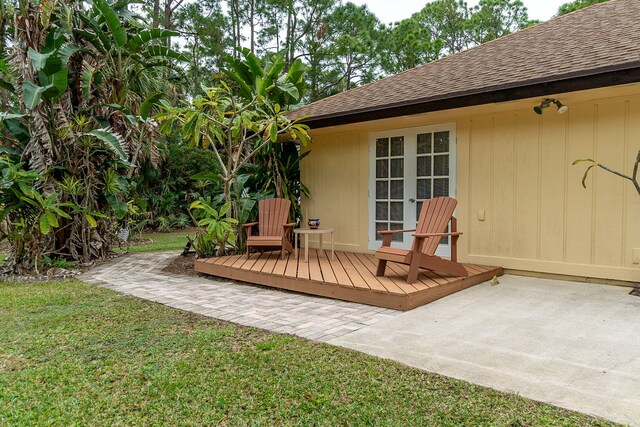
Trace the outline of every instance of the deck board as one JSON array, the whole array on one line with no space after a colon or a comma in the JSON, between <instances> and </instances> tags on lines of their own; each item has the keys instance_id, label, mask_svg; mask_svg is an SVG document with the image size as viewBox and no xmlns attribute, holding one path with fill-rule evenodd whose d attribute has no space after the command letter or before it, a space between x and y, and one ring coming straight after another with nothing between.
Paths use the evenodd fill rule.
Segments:
<instances>
[{"instance_id":1,"label":"deck board","mask_svg":"<svg viewBox=\"0 0 640 427\"><path fill-rule=\"evenodd\" d=\"M387 263L387 274L383 277L376 277L377 260L372 254L340 252L336 252L332 261L330 251L309 249L309 263L304 262L304 254L297 259L293 254L286 254L283 260L279 251L252 254L248 259L245 254L196 260L196 270L202 273L230 279L322 296L401 310L408 310L485 281L502 274L502 268L470 264L464 264L470 274L468 277L451 277L422 269L415 284L405 283L409 267L391 262Z\"/></svg>"},{"instance_id":2,"label":"deck board","mask_svg":"<svg viewBox=\"0 0 640 427\"><path fill-rule=\"evenodd\" d=\"M339 283L333 270L332 265L328 257L330 257L330 251L320 251L321 256L319 258L319 262L322 274L323 279L324 283L339 284Z\"/></svg>"},{"instance_id":3,"label":"deck board","mask_svg":"<svg viewBox=\"0 0 640 427\"><path fill-rule=\"evenodd\" d=\"M336 253L336 259L338 259L344 270L349 277L352 283L354 288L358 288L367 290L371 289L367 283L362 277L356 268L352 264L348 257L346 252L340 252Z\"/></svg>"}]
</instances>

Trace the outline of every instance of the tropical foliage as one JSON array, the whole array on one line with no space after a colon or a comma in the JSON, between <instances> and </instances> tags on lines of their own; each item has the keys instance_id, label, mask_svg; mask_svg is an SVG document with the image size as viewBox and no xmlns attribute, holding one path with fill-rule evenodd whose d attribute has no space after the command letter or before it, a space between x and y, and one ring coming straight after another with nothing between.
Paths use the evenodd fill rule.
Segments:
<instances>
[{"instance_id":1,"label":"tropical foliage","mask_svg":"<svg viewBox=\"0 0 640 427\"><path fill-rule=\"evenodd\" d=\"M3 139L5 181L3 185L3 207L1 217L6 226L13 251L4 269L15 271L30 270L44 256L64 257L85 263L108 254L118 222L126 217L131 207L132 179L143 160L157 162L156 127L150 116L154 103L162 94L171 95L170 84L158 77L180 54L157 43L174 33L164 30L146 30L134 18L128 18L126 2L109 5L105 0L95 0L90 8L71 2L20 0L10 14L13 31L2 57L2 86L5 90L5 112L0 117L4 126Z\"/></svg>"},{"instance_id":2,"label":"tropical foliage","mask_svg":"<svg viewBox=\"0 0 640 427\"><path fill-rule=\"evenodd\" d=\"M176 108L165 103L164 111L155 117L162 123L161 129L169 135L177 125L180 129L183 140L192 145L212 150L218 162L218 173L201 174L199 178L221 183L223 188L224 211L227 217L241 219L247 203L243 203L247 170L258 167L266 158L267 170L275 172L271 181L263 178L261 182L269 182L261 190L267 190L271 186L275 187L277 195L282 195L285 190L292 199L294 192L290 188L291 183L283 179L284 172L279 154L283 152L280 148L285 142L298 141L304 146L309 142L308 127L287 117L278 102L291 103L299 101L302 95L300 82L301 72L293 65L286 74L280 75L285 66L279 58L275 58L262 67L256 57L248 52L244 52L245 61L231 60L231 69L224 72L239 88L239 95L223 80L218 80L216 87L202 87L203 94L195 96L192 101ZM222 240L213 236L222 252L231 235L227 233ZM191 206L204 209L205 204L199 199ZM259 165L252 164L255 160Z\"/></svg>"}]
</instances>

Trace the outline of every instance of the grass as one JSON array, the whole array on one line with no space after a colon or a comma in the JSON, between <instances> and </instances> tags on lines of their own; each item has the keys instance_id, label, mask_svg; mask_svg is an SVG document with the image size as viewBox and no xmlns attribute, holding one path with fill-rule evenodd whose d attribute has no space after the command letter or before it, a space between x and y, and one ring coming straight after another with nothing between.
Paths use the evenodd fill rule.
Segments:
<instances>
[{"instance_id":1,"label":"grass","mask_svg":"<svg viewBox=\"0 0 640 427\"><path fill-rule=\"evenodd\" d=\"M155 252L159 251L180 250L184 249L187 242L187 235L194 237L195 233L194 229L187 229L163 233L161 232L145 232L140 236L144 239L151 239L153 243L148 243L137 245L132 245L128 248L130 253Z\"/></svg>"},{"instance_id":2,"label":"grass","mask_svg":"<svg viewBox=\"0 0 640 427\"><path fill-rule=\"evenodd\" d=\"M75 281L24 285L13 283L0 283L0 425L24 426L45 425L380 425L394 426L415 425L493 425L514 426L562 425L567 426L610 425L604 421L519 397L414 369L397 363L328 345L223 322L184 312Z\"/></svg>"}]
</instances>

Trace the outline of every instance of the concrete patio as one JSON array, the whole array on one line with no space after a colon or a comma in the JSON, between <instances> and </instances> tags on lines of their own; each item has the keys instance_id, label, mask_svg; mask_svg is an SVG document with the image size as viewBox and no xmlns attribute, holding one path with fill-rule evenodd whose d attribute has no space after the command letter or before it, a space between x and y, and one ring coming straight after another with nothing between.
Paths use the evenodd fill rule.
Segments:
<instances>
[{"instance_id":1,"label":"concrete patio","mask_svg":"<svg viewBox=\"0 0 640 427\"><path fill-rule=\"evenodd\" d=\"M419 368L501 390L514 392L526 397L631 425L640 425L640 297L629 295L630 288L511 276L501 277L499 285L482 284L422 307L329 341L334 344L402 362Z\"/></svg>"}]
</instances>

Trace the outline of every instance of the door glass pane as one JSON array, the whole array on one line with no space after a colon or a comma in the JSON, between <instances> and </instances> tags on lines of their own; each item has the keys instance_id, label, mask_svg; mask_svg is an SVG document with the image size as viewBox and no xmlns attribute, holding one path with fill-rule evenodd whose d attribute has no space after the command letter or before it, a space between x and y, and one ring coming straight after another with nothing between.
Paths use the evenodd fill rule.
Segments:
<instances>
[{"instance_id":1,"label":"door glass pane","mask_svg":"<svg viewBox=\"0 0 640 427\"><path fill-rule=\"evenodd\" d=\"M403 156L404 154L404 137L400 136L401 137L392 137L391 140L391 156Z\"/></svg>"},{"instance_id":2,"label":"door glass pane","mask_svg":"<svg viewBox=\"0 0 640 427\"><path fill-rule=\"evenodd\" d=\"M376 157L380 158L381 157L388 157L389 153L389 139L387 138L378 138L380 139L376 139Z\"/></svg>"},{"instance_id":3,"label":"door glass pane","mask_svg":"<svg viewBox=\"0 0 640 427\"><path fill-rule=\"evenodd\" d=\"M417 154L426 154L431 153L431 142L432 136L431 132L426 134L418 134L417 137Z\"/></svg>"},{"instance_id":4,"label":"door glass pane","mask_svg":"<svg viewBox=\"0 0 640 427\"><path fill-rule=\"evenodd\" d=\"M434 132L434 153L444 153L449 151L449 131L444 131L442 132Z\"/></svg>"},{"instance_id":5,"label":"door glass pane","mask_svg":"<svg viewBox=\"0 0 640 427\"><path fill-rule=\"evenodd\" d=\"M433 197L448 196L449 194L449 179L447 178L441 178L437 179L434 179L433 192Z\"/></svg>"},{"instance_id":6,"label":"door glass pane","mask_svg":"<svg viewBox=\"0 0 640 427\"><path fill-rule=\"evenodd\" d=\"M390 220L395 221L403 221L403 203L401 202L391 202L390 205Z\"/></svg>"},{"instance_id":7,"label":"door glass pane","mask_svg":"<svg viewBox=\"0 0 640 427\"><path fill-rule=\"evenodd\" d=\"M431 176L431 156L419 156L421 157L417 157L417 175L421 177L426 176Z\"/></svg>"},{"instance_id":8,"label":"door glass pane","mask_svg":"<svg viewBox=\"0 0 640 427\"><path fill-rule=\"evenodd\" d=\"M393 178L404 177L404 159L400 158L398 159L391 159L391 177Z\"/></svg>"},{"instance_id":9,"label":"door glass pane","mask_svg":"<svg viewBox=\"0 0 640 427\"><path fill-rule=\"evenodd\" d=\"M417 182L417 198L420 199L430 199L431 197L431 180L429 179L418 179Z\"/></svg>"},{"instance_id":10,"label":"door glass pane","mask_svg":"<svg viewBox=\"0 0 640 427\"><path fill-rule=\"evenodd\" d=\"M388 199L388 181L376 181L376 199Z\"/></svg>"},{"instance_id":11,"label":"door glass pane","mask_svg":"<svg viewBox=\"0 0 640 427\"><path fill-rule=\"evenodd\" d=\"M376 220L388 220L388 213L389 209L388 206L388 202L376 202Z\"/></svg>"},{"instance_id":12,"label":"door glass pane","mask_svg":"<svg viewBox=\"0 0 640 427\"><path fill-rule=\"evenodd\" d=\"M381 160L376 160L376 177L379 178L386 178L389 176L388 171L389 166L388 164L389 160L387 159L383 159Z\"/></svg>"},{"instance_id":13,"label":"door glass pane","mask_svg":"<svg viewBox=\"0 0 640 427\"><path fill-rule=\"evenodd\" d=\"M402 200L404 197L404 182L401 180L394 180L390 182L390 199L398 200Z\"/></svg>"},{"instance_id":14,"label":"door glass pane","mask_svg":"<svg viewBox=\"0 0 640 427\"><path fill-rule=\"evenodd\" d=\"M404 150L405 137L401 135L388 138L379 138L375 140L376 167L375 210L375 218L376 240L382 240L383 236L377 233L382 230L397 229L404 229L404 181L405 177ZM402 235L393 236L393 241L400 242L404 240Z\"/></svg>"},{"instance_id":15,"label":"door glass pane","mask_svg":"<svg viewBox=\"0 0 640 427\"><path fill-rule=\"evenodd\" d=\"M423 204L423 202L417 202L416 205L416 217L417 221L419 220Z\"/></svg>"},{"instance_id":16,"label":"door glass pane","mask_svg":"<svg viewBox=\"0 0 640 427\"><path fill-rule=\"evenodd\" d=\"M434 176L449 176L449 155L438 155L433 157L434 163L433 171Z\"/></svg>"}]
</instances>

